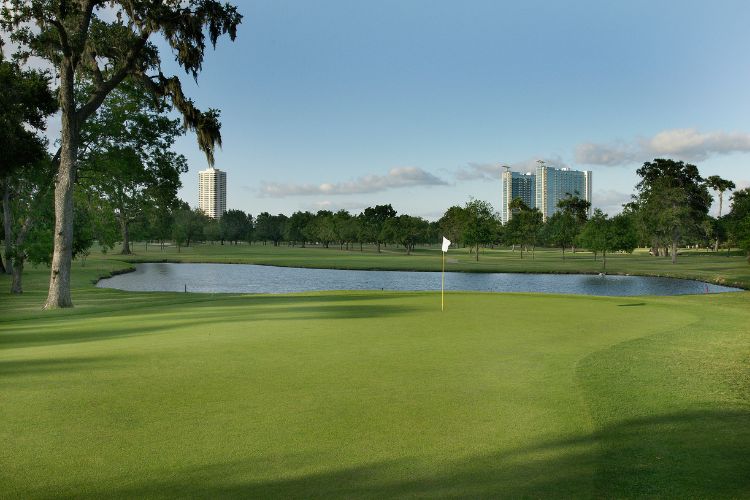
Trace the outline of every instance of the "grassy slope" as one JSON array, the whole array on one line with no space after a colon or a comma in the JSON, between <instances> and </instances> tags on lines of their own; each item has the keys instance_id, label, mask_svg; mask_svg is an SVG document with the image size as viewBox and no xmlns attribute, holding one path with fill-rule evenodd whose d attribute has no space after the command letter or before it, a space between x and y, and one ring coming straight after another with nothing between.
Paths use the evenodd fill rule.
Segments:
<instances>
[{"instance_id":1,"label":"grassy slope","mask_svg":"<svg viewBox=\"0 0 750 500\"><path fill-rule=\"evenodd\" d=\"M437 295L416 293L334 293L279 296L213 296L193 294L135 294L90 288L90 279L123 263L91 260L86 273L76 266L76 310L39 313L47 274L32 270L25 297L4 297L0 303L0 489L10 496L170 496L174 495L374 498L404 496L631 496L654 494L682 497L741 496L750 491L747 450L750 445L749 341L750 293L666 298L603 298L517 294L448 294L446 313L440 313Z\"/></svg>"},{"instance_id":2,"label":"grassy slope","mask_svg":"<svg viewBox=\"0 0 750 500\"><path fill-rule=\"evenodd\" d=\"M198 245L181 249L180 253L172 246L162 251L155 245L149 245L147 250L141 242L135 245L136 254L127 257L128 262L160 261L249 263L301 267L439 271L441 264L439 248L419 248L408 257L401 248L388 248L378 255L374 249L365 247L365 252L340 250L336 248L294 248L286 246L274 247L270 245ZM651 257L642 250L632 255L613 255L608 257L606 272L614 274L630 274L671 276L739 286L750 289L750 267L745 258L737 254L685 252L673 266L668 259ZM562 260L560 251L547 249L537 251L534 260L529 253L521 260L519 251L482 249L478 263L466 248L448 251L446 269L452 271L485 272L543 272L566 273L597 273L602 271L602 260L594 261L590 252L579 252L574 255L566 251L566 261ZM120 255L112 254L108 258L123 259Z\"/></svg>"}]
</instances>

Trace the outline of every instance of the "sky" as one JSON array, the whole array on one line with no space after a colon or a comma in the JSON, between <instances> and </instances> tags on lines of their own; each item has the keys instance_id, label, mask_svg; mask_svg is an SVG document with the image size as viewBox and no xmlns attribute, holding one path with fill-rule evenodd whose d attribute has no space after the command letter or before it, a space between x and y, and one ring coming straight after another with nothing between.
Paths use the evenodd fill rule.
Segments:
<instances>
[{"instance_id":1,"label":"sky","mask_svg":"<svg viewBox=\"0 0 750 500\"><path fill-rule=\"evenodd\" d=\"M540 159L553 166L593 171L593 205L614 215L634 190L639 165L659 156L695 163L703 176L718 175L732 180L740 187L750 187L750 61L747 30L750 3L743 1L490 1L388 0L368 1L243 0L235 2L244 18L235 43L223 38L214 51L208 50L197 84L174 65L170 54L163 53L164 71L180 74L187 93L199 107L221 109L223 147L216 155L216 167L227 171L227 207L257 214L264 211L289 214L297 210L346 209L355 213L370 205L391 203L397 211L436 220L449 206L466 203L471 197L489 201L499 210L501 164L526 172ZM190 160L179 195L195 207L198 197L198 172L208 166L192 133L178 140L177 149Z\"/></svg>"}]
</instances>

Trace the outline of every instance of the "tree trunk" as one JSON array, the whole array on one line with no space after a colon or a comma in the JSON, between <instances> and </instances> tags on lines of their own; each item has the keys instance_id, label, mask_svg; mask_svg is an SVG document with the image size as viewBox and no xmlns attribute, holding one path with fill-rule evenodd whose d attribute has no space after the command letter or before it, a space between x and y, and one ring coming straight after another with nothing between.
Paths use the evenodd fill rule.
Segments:
<instances>
[{"instance_id":1,"label":"tree trunk","mask_svg":"<svg viewBox=\"0 0 750 500\"><path fill-rule=\"evenodd\" d=\"M121 219L122 244L122 248L121 255L130 255L131 253L129 235L129 223L124 216Z\"/></svg>"},{"instance_id":2,"label":"tree trunk","mask_svg":"<svg viewBox=\"0 0 750 500\"><path fill-rule=\"evenodd\" d=\"M80 132L75 111L74 88L74 73L72 65L66 59L61 66L60 83L60 99L62 118L61 147L60 162L55 182L55 218L54 243L48 296L44 308L48 309L73 307L70 285L71 277L73 230L73 190L76 173L76 163Z\"/></svg>"},{"instance_id":3,"label":"tree trunk","mask_svg":"<svg viewBox=\"0 0 750 500\"><path fill-rule=\"evenodd\" d=\"M677 251L677 241L673 240L671 246L671 261L673 264L676 263Z\"/></svg>"},{"instance_id":4,"label":"tree trunk","mask_svg":"<svg viewBox=\"0 0 750 500\"><path fill-rule=\"evenodd\" d=\"M606 251L603 251L603 270L606 270Z\"/></svg>"},{"instance_id":5,"label":"tree trunk","mask_svg":"<svg viewBox=\"0 0 750 500\"><path fill-rule=\"evenodd\" d=\"M22 283L22 276L24 264L24 258L19 256L15 258L13 263L12 282L10 292L12 294L23 294Z\"/></svg>"},{"instance_id":6,"label":"tree trunk","mask_svg":"<svg viewBox=\"0 0 750 500\"><path fill-rule=\"evenodd\" d=\"M560 248L562 248L562 260L565 261L565 249L564 245Z\"/></svg>"},{"instance_id":7,"label":"tree trunk","mask_svg":"<svg viewBox=\"0 0 750 500\"><path fill-rule=\"evenodd\" d=\"M479 257L479 244L477 244L476 247L476 260L478 263Z\"/></svg>"},{"instance_id":8,"label":"tree trunk","mask_svg":"<svg viewBox=\"0 0 750 500\"><path fill-rule=\"evenodd\" d=\"M4 234L4 255L6 264L5 271L8 274L12 274L11 244L12 238L12 216L10 202L10 187L7 177L4 183L3 198L3 212Z\"/></svg>"},{"instance_id":9,"label":"tree trunk","mask_svg":"<svg viewBox=\"0 0 750 500\"><path fill-rule=\"evenodd\" d=\"M377 252L380 253L381 253L381 244L379 240L377 243Z\"/></svg>"}]
</instances>

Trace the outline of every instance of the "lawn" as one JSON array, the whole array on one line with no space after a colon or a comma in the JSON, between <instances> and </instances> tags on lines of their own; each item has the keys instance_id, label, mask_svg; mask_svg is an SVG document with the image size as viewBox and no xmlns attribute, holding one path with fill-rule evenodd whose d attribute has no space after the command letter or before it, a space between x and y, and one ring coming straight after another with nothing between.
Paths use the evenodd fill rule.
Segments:
<instances>
[{"instance_id":1,"label":"lawn","mask_svg":"<svg viewBox=\"0 0 750 500\"><path fill-rule=\"evenodd\" d=\"M95 277L126 265L92 256L85 269L75 264L74 310L41 312L47 273L31 269L26 282L29 293L21 297L1 296L0 312L0 497L219 497L223 496L325 498L453 497L741 497L750 494L750 292L702 296L614 298L523 294L449 293L445 313L440 312L439 295L427 293L349 292L270 296L133 293L95 289L90 284ZM428 256L393 256L394 261L427 262ZM309 248L319 261L338 252ZM289 249L287 264L301 255ZM8 287L8 277L0 277L0 290Z\"/></svg>"}]
</instances>

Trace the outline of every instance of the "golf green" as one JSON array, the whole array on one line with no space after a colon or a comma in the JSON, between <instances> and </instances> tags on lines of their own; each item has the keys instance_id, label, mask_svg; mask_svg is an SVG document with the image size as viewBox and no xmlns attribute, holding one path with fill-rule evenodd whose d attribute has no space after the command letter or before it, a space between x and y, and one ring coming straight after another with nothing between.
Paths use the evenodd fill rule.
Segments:
<instances>
[{"instance_id":1,"label":"golf green","mask_svg":"<svg viewBox=\"0 0 750 500\"><path fill-rule=\"evenodd\" d=\"M7 497L219 497L224 496L329 498L440 497L621 497L650 495L677 497L740 497L750 493L750 292L705 296L615 298L521 294L448 293L442 314L438 295L427 293L352 292L270 296L133 293L93 289L85 280L103 269L95 267L78 276L75 310L40 312L43 276L30 275L31 294L2 299L0 310L0 489Z\"/></svg>"}]
</instances>

